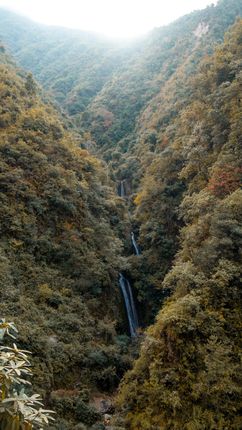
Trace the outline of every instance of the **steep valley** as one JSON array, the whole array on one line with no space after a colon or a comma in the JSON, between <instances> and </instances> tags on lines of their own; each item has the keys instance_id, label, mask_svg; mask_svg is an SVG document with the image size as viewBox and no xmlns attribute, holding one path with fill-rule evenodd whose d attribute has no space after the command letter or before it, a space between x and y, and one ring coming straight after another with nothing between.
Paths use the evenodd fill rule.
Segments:
<instances>
[{"instance_id":1,"label":"steep valley","mask_svg":"<svg viewBox=\"0 0 242 430\"><path fill-rule=\"evenodd\" d=\"M55 422L46 428L53 430L238 430L241 425L240 409L241 383L241 268L242 210L241 113L242 5L240 0L220 0L217 5L190 14L131 43L117 43L88 33L40 25L5 10L0 10L0 202L0 278L1 316L18 326L18 343L33 354L34 390L42 395L46 406L58 412Z\"/></svg>"}]
</instances>

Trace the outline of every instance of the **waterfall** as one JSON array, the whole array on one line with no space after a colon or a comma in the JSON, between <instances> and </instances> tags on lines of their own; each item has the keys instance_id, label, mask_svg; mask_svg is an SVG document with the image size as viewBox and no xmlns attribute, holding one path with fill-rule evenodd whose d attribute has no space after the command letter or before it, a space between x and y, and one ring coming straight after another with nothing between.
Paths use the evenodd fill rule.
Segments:
<instances>
[{"instance_id":1,"label":"waterfall","mask_svg":"<svg viewBox=\"0 0 242 430\"><path fill-rule=\"evenodd\" d=\"M121 272L119 275L119 284L124 300L127 315L131 337L136 337L138 328L139 327L137 314L135 304L131 287L129 282ZM121 198L126 198L126 180L124 179L120 181L118 189L118 193ZM132 231L131 235L132 243L134 247L136 255L141 255L137 244L135 240L134 234Z\"/></svg>"},{"instance_id":2,"label":"waterfall","mask_svg":"<svg viewBox=\"0 0 242 430\"><path fill-rule=\"evenodd\" d=\"M119 283L124 299L126 309L131 337L136 337L137 335L138 323L138 319L135 305L131 287L129 281L121 274L119 274Z\"/></svg>"},{"instance_id":3,"label":"waterfall","mask_svg":"<svg viewBox=\"0 0 242 430\"><path fill-rule=\"evenodd\" d=\"M120 183L120 197L124 198L126 196L125 187L125 180L122 180Z\"/></svg>"},{"instance_id":4,"label":"waterfall","mask_svg":"<svg viewBox=\"0 0 242 430\"><path fill-rule=\"evenodd\" d=\"M135 252L135 253L138 257L140 255L140 251L135 239L134 233L132 231L131 234L131 238L132 242Z\"/></svg>"}]
</instances>

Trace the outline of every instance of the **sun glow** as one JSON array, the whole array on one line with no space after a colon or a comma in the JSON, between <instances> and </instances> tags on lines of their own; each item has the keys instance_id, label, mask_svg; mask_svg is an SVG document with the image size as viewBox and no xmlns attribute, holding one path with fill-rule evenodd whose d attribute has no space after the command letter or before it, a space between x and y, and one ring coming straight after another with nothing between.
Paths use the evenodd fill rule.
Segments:
<instances>
[{"instance_id":1,"label":"sun glow","mask_svg":"<svg viewBox=\"0 0 242 430\"><path fill-rule=\"evenodd\" d=\"M157 0L40 0L0 0L0 5L11 9L36 21L50 25L56 25L90 31L100 33L112 37L132 38L143 34L155 27L167 24L173 20L193 10L203 8L212 3L216 3L216 1L204 0L171 0L167 1Z\"/></svg>"}]
</instances>

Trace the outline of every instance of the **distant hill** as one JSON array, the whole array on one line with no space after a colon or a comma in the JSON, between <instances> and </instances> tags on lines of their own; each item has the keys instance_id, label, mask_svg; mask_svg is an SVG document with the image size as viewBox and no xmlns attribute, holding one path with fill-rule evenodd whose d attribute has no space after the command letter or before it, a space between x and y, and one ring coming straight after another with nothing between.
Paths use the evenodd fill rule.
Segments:
<instances>
[{"instance_id":1,"label":"distant hill","mask_svg":"<svg viewBox=\"0 0 242 430\"><path fill-rule=\"evenodd\" d=\"M23 67L32 72L39 81L68 113L72 116L82 112L93 98L98 94L120 64L130 48L121 48L108 40L90 33L62 28L44 26L6 10L0 8L0 38Z\"/></svg>"},{"instance_id":2,"label":"distant hill","mask_svg":"<svg viewBox=\"0 0 242 430\"><path fill-rule=\"evenodd\" d=\"M91 102L82 116L82 120L88 125L91 132L106 160L112 161L112 154L114 150L125 154L124 159L120 158L119 164L123 169L128 152L132 152L133 148L137 143L137 135L141 124L137 123L140 115L147 106L182 67L186 67L186 71L191 75L196 71L197 64L204 55L212 53L216 44L222 42L224 34L237 16L242 15L242 6L240 1L236 0L219 1L217 7L211 6L203 10L194 12L165 27L159 28L148 34L146 38L142 40L130 57L106 84L102 90ZM116 166L114 161L114 170Z\"/></svg>"},{"instance_id":3,"label":"distant hill","mask_svg":"<svg viewBox=\"0 0 242 430\"><path fill-rule=\"evenodd\" d=\"M131 150L136 140L135 127L140 114L150 101L180 67L185 64L189 74L193 73L201 57L207 53L212 53L215 45L223 40L224 33L242 11L241 1L237 0L220 0L217 6L211 6L203 10L194 12L165 27L158 28L140 40L125 46L99 38L95 35L84 32L39 25L10 12L1 10L0 15L0 36L22 66L26 69L32 71L34 75L74 120L77 126L89 130L106 160L112 160L113 145L121 154Z\"/></svg>"}]
</instances>

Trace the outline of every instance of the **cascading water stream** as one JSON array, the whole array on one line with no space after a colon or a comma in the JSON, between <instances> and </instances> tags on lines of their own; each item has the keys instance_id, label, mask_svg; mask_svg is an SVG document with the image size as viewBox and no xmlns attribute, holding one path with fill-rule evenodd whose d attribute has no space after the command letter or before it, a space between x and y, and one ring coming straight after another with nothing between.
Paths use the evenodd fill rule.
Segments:
<instances>
[{"instance_id":1,"label":"cascading water stream","mask_svg":"<svg viewBox=\"0 0 242 430\"><path fill-rule=\"evenodd\" d=\"M131 238L132 242L135 252L135 253L138 257L140 255L140 251L135 239L134 233L132 231L131 234Z\"/></svg>"},{"instance_id":2,"label":"cascading water stream","mask_svg":"<svg viewBox=\"0 0 242 430\"><path fill-rule=\"evenodd\" d=\"M131 287L129 281L121 274L119 274L119 283L124 299L126 309L131 337L136 337L137 335L138 323L138 319L135 305Z\"/></svg>"},{"instance_id":3,"label":"cascading water stream","mask_svg":"<svg viewBox=\"0 0 242 430\"><path fill-rule=\"evenodd\" d=\"M124 198L126 196L125 187L125 180L122 180L120 183L120 197Z\"/></svg>"},{"instance_id":4,"label":"cascading water stream","mask_svg":"<svg viewBox=\"0 0 242 430\"><path fill-rule=\"evenodd\" d=\"M138 328L139 327L137 313L133 296L132 289L129 282L121 272L119 275L119 283L122 293L124 300L127 315L131 337L136 337ZM118 188L118 193L121 198L126 198L126 185L125 187L126 179L121 180ZM134 234L132 231L131 236L132 241L135 251L136 255L140 255L139 249L137 244L135 240Z\"/></svg>"}]
</instances>

